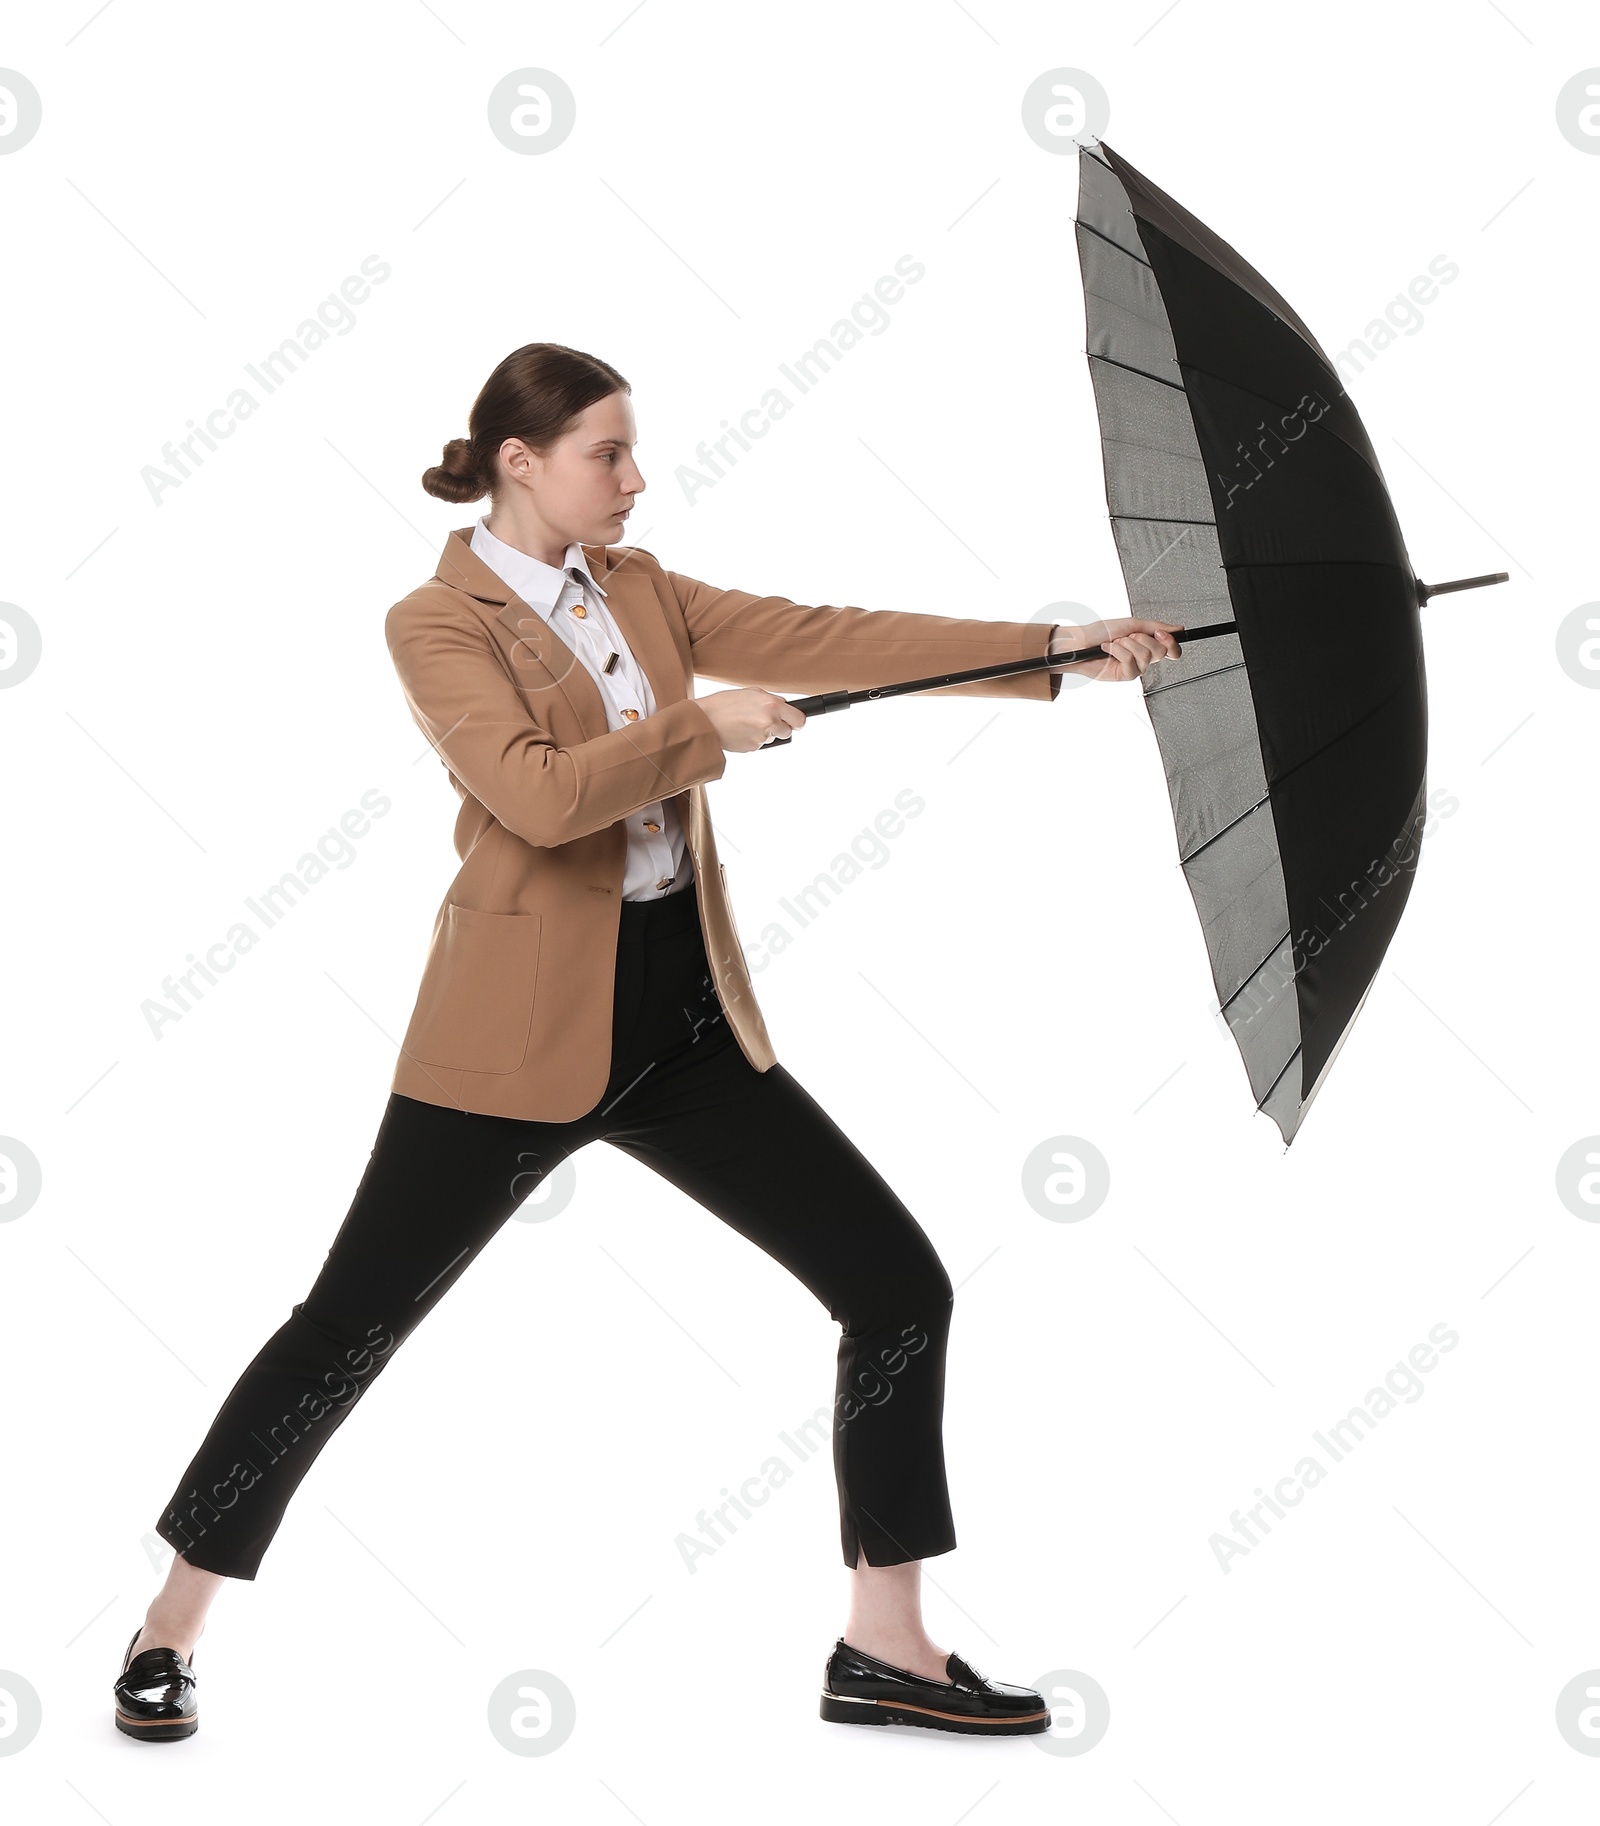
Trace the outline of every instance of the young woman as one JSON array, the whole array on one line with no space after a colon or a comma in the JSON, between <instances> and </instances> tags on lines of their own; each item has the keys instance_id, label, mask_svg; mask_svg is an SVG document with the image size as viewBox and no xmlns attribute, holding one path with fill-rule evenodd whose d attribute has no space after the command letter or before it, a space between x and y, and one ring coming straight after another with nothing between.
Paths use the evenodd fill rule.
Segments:
<instances>
[{"instance_id":1,"label":"young woman","mask_svg":"<svg viewBox=\"0 0 1600 1826\"><path fill-rule=\"evenodd\" d=\"M517 349L495 369L423 487L452 503L491 497L489 514L450 534L435 574L389 611L385 632L412 714L437 750L462 801L453 836L462 865L436 917L426 968L368 1165L314 1283L240 1375L155 1527L175 1555L115 1681L117 1727L148 1742L190 1735L199 1723L192 1660L210 1603L226 1578L252 1579L299 1482L367 1386L545 1175L589 1141L604 1140L660 1173L789 1269L841 1325L831 1432L850 1608L823 1677L822 1717L1003 1735L1049 1728L1039 1693L987 1680L923 1630L919 1562L956 1546L940 1436L952 1284L921 1226L850 1140L774 1057L739 946L704 796L728 756L791 737L807 720L776 692L856 688L1101 644L1109 656L1078 665L1090 677L1126 681L1179 650L1175 624L1131 618L1072 628L794 603L711 586L665 569L647 550L614 546L642 489L629 383L605 361L553 343ZM1063 667L949 688L957 694L1050 701ZM694 674L735 682L736 688L692 696Z\"/></svg>"}]
</instances>

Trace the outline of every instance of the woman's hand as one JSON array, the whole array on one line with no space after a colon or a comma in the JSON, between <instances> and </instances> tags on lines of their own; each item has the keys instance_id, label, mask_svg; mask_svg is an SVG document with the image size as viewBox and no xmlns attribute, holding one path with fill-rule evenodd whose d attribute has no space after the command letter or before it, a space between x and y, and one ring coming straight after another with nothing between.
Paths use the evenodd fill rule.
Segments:
<instances>
[{"instance_id":1,"label":"woman's hand","mask_svg":"<svg viewBox=\"0 0 1600 1826\"><path fill-rule=\"evenodd\" d=\"M711 720L724 751L749 752L761 748L771 736L787 737L791 732L804 726L807 717L780 696L760 688L725 689L695 699Z\"/></svg>"},{"instance_id":2,"label":"woman's hand","mask_svg":"<svg viewBox=\"0 0 1600 1826\"><path fill-rule=\"evenodd\" d=\"M1051 655L1101 644L1109 656L1047 670L1080 673L1085 677L1107 681L1126 681L1141 675L1156 659L1181 657L1181 647L1176 637L1184 624L1141 618L1120 618L1076 626L1060 625L1053 633L1046 652Z\"/></svg>"}]
</instances>

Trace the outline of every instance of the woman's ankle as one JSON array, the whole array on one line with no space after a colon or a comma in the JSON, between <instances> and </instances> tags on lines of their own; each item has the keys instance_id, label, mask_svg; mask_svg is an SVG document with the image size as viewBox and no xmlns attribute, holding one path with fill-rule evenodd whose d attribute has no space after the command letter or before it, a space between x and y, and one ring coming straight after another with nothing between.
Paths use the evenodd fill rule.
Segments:
<instances>
[{"instance_id":1,"label":"woman's ankle","mask_svg":"<svg viewBox=\"0 0 1600 1826\"><path fill-rule=\"evenodd\" d=\"M172 1647L188 1659L205 1627L209 1607L226 1581L225 1575L195 1567L180 1554L175 1554L165 1581L149 1603L140 1637L135 1641L135 1653L154 1647Z\"/></svg>"},{"instance_id":2,"label":"woman's ankle","mask_svg":"<svg viewBox=\"0 0 1600 1826\"><path fill-rule=\"evenodd\" d=\"M141 1633L134 1646L135 1654L152 1647L169 1647L175 1649L185 1660L189 1660L205 1627L204 1619L196 1620L191 1617L175 1616L152 1607L147 1614Z\"/></svg>"},{"instance_id":3,"label":"woman's ankle","mask_svg":"<svg viewBox=\"0 0 1600 1826\"><path fill-rule=\"evenodd\" d=\"M947 1652L936 1645L920 1626L862 1622L845 1628L843 1639L847 1646L872 1657L931 1679L948 1679L946 1667Z\"/></svg>"}]
</instances>

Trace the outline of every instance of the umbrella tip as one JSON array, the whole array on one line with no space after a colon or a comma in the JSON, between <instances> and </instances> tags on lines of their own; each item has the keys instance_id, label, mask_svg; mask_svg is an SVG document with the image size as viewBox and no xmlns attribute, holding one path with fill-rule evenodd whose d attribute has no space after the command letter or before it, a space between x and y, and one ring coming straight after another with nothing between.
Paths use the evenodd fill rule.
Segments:
<instances>
[{"instance_id":1,"label":"umbrella tip","mask_svg":"<svg viewBox=\"0 0 1600 1826\"><path fill-rule=\"evenodd\" d=\"M1425 605L1431 596L1491 585L1509 581L1509 574L1502 572L1454 580L1431 586L1426 584L1420 579L1415 580L1419 605Z\"/></svg>"}]
</instances>

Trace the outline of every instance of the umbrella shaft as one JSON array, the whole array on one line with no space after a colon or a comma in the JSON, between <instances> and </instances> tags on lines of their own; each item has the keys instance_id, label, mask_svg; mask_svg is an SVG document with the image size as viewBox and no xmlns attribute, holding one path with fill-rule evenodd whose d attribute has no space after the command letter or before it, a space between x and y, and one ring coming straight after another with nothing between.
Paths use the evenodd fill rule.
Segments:
<instances>
[{"instance_id":1,"label":"umbrella shaft","mask_svg":"<svg viewBox=\"0 0 1600 1826\"><path fill-rule=\"evenodd\" d=\"M787 700L808 717L851 707L856 703L1033 671L1049 669L1109 656L1099 644L1085 648L876 687L829 692ZM1180 631L1180 641L1187 642L1236 632L1237 622L1228 621Z\"/></svg>"}]
</instances>

